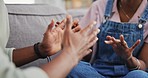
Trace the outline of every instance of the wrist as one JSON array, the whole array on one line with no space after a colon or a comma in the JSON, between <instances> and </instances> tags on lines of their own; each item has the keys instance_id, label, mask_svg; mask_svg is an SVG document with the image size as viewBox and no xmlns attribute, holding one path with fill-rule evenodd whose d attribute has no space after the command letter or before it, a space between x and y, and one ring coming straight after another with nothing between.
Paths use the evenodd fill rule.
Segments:
<instances>
[{"instance_id":1,"label":"wrist","mask_svg":"<svg viewBox=\"0 0 148 78\"><path fill-rule=\"evenodd\" d=\"M127 61L133 58L133 55L132 54L126 58L126 62Z\"/></svg>"},{"instance_id":2,"label":"wrist","mask_svg":"<svg viewBox=\"0 0 148 78\"><path fill-rule=\"evenodd\" d=\"M78 64L79 60L79 59L75 52L74 52L69 48L65 48L67 49L63 49L62 52L64 54L70 59L74 66Z\"/></svg>"},{"instance_id":3,"label":"wrist","mask_svg":"<svg viewBox=\"0 0 148 78\"><path fill-rule=\"evenodd\" d=\"M42 45L39 43L39 42L35 44L34 45L34 51L36 55L40 58L46 58L47 56L47 55L43 53L43 49L42 51L40 46Z\"/></svg>"},{"instance_id":4,"label":"wrist","mask_svg":"<svg viewBox=\"0 0 148 78\"><path fill-rule=\"evenodd\" d=\"M132 57L127 60L126 61L126 66L127 66L129 70L139 70L140 68L140 62L137 58L132 56Z\"/></svg>"}]
</instances>

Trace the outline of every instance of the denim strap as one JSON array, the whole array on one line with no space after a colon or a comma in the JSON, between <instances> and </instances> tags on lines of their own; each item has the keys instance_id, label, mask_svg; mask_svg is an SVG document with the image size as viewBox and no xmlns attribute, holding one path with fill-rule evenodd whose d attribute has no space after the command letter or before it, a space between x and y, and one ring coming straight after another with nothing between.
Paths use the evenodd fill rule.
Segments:
<instances>
[{"instance_id":1,"label":"denim strap","mask_svg":"<svg viewBox=\"0 0 148 78\"><path fill-rule=\"evenodd\" d=\"M111 17L112 10L113 6L114 0L108 0L107 3L104 16L106 18L104 19Z\"/></svg>"},{"instance_id":2,"label":"denim strap","mask_svg":"<svg viewBox=\"0 0 148 78\"><path fill-rule=\"evenodd\" d=\"M141 24L145 24L147 22L148 18L148 3L142 15L139 20L140 25Z\"/></svg>"}]
</instances>

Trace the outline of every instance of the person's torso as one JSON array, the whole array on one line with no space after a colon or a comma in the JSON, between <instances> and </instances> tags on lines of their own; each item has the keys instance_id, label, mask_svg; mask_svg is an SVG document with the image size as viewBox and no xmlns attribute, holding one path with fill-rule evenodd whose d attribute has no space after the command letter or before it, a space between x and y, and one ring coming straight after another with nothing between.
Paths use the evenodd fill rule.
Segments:
<instances>
[{"instance_id":1,"label":"person's torso","mask_svg":"<svg viewBox=\"0 0 148 78\"><path fill-rule=\"evenodd\" d=\"M130 47L139 39L141 40L141 44L134 50L133 55L136 57L138 57L138 55L142 46L144 41L143 36L144 24L146 23L139 24L139 22L131 23L123 23L115 21L113 21L110 19L112 16L112 9L114 0L108 0L108 2L107 7L103 16L105 16L109 17L109 19L105 21L102 21L102 23L99 27L101 31L98 35L99 39L97 46L97 51L95 61L93 65L94 68L100 73L107 76L123 76L129 72L127 66L126 68L125 62L122 58L115 53L111 46L104 43L105 39L106 41L106 36L110 35L118 39L121 34L124 35L126 41L129 47ZM142 17L147 19L147 16L141 15L145 17ZM145 14L147 15L146 12ZM137 21L139 21L138 19ZM142 24L142 28L141 26Z\"/></svg>"}]
</instances>

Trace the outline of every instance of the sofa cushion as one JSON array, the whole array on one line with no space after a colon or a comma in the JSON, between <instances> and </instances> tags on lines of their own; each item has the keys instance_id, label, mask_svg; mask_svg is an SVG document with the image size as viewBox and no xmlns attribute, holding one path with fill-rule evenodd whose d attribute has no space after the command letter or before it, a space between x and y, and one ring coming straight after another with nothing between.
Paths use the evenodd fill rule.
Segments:
<instances>
[{"instance_id":1,"label":"sofa cushion","mask_svg":"<svg viewBox=\"0 0 148 78\"><path fill-rule=\"evenodd\" d=\"M7 4L8 12L9 16L10 32L10 37L7 45L8 49L10 47L20 48L28 46L33 45L33 44L41 41L43 37L43 35L48 25L53 18L56 21L61 21L64 17L65 19L66 11L64 10L62 10L56 7L47 5L31 4ZM46 59L40 59L38 60L33 62L22 67L35 66L40 66L40 64L48 63Z\"/></svg>"},{"instance_id":2,"label":"sofa cushion","mask_svg":"<svg viewBox=\"0 0 148 78\"><path fill-rule=\"evenodd\" d=\"M72 16L75 20L77 17L80 21L81 19L84 15L85 15L88 10L88 8L85 8L81 9L70 9L67 11L71 16L72 14Z\"/></svg>"}]
</instances>

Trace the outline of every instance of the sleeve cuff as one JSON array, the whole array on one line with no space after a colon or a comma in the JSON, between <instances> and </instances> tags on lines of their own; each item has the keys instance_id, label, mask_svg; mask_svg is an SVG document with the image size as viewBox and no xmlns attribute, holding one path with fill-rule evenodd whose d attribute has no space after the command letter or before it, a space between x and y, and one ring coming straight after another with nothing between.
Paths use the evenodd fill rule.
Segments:
<instances>
[{"instance_id":1,"label":"sleeve cuff","mask_svg":"<svg viewBox=\"0 0 148 78\"><path fill-rule=\"evenodd\" d=\"M5 48L5 52L7 56L8 55L10 63L11 61L12 63L13 51L15 48Z\"/></svg>"}]
</instances>

